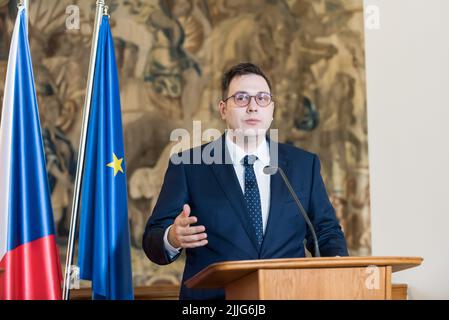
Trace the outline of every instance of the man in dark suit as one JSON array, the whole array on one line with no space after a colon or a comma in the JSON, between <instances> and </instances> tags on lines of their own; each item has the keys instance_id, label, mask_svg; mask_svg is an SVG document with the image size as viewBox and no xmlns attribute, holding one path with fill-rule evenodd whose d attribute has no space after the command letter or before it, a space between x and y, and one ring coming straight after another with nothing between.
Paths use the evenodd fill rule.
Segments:
<instances>
[{"instance_id":1,"label":"man in dark suit","mask_svg":"<svg viewBox=\"0 0 449 320\"><path fill-rule=\"evenodd\" d=\"M222 137L212 142L173 156L169 164L157 203L146 227L143 238L143 249L150 260L161 265L170 263L177 259L183 248L186 252L186 263L183 276L183 282L212 263L235 260L305 257L304 239L309 251L314 254L313 239L307 226L279 173L269 176L262 171L266 165L275 164L284 170L316 230L321 256L348 256L346 241L327 194L320 172L320 162L316 155L290 145L281 144L266 137L273 118L274 104L269 80L257 66L245 62L233 67L225 73L222 83L222 100L219 104L220 113L228 128ZM224 299L224 291L220 289L191 289L181 285L180 299Z\"/></svg>"}]
</instances>

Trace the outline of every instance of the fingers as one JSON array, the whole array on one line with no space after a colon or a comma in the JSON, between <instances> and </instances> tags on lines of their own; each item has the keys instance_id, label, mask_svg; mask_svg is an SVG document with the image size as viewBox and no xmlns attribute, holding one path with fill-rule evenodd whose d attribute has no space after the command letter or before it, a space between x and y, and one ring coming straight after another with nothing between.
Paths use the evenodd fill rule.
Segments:
<instances>
[{"instance_id":1,"label":"fingers","mask_svg":"<svg viewBox=\"0 0 449 320\"><path fill-rule=\"evenodd\" d=\"M184 231L184 235L190 235L197 234L201 233L205 231L205 226L201 225L199 226L195 226L186 228Z\"/></svg>"},{"instance_id":2,"label":"fingers","mask_svg":"<svg viewBox=\"0 0 449 320\"><path fill-rule=\"evenodd\" d=\"M180 236L178 237L180 245L183 248L194 248L206 245L208 242L206 233L196 233L198 234L186 235Z\"/></svg>"},{"instance_id":3,"label":"fingers","mask_svg":"<svg viewBox=\"0 0 449 320\"><path fill-rule=\"evenodd\" d=\"M197 234L193 235L183 236L182 239L181 244L188 244L203 241L201 240L206 240L207 236L207 234L205 233L200 233L202 234Z\"/></svg>"},{"instance_id":4,"label":"fingers","mask_svg":"<svg viewBox=\"0 0 449 320\"><path fill-rule=\"evenodd\" d=\"M176 225L178 221L178 224L184 227L186 227L191 224L193 224L197 222L197 218L195 217L190 217L191 210L189 205L184 203L183 210L178 216L175 222Z\"/></svg>"},{"instance_id":5,"label":"fingers","mask_svg":"<svg viewBox=\"0 0 449 320\"><path fill-rule=\"evenodd\" d=\"M179 247L186 248L194 248L206 245L208 243L207 238L207 234L203 231L205 231L205 226L196 226L198 227L177 228L175 232L175 237L178 244L179 242Z\"/></svg>"},{"instance_id":6,"label":"fingers","mask_svg":"<svg viewBox=\"0 0 449 320\"><path fill-rule=\"evenodd\" d=\"M180 227L176 228L175 233L177 237L180 241L182 240L187 242L192 241L204 239L203 237L197 239L191 236L197 236L202 235L200 236L206 235L204 226L195 226L193 227L185 227L187 228ZM188 240L183 240L183 238L190 239Z\"/></svg>"},{"instance_id":7,"label":"fingers","mask_svg":"<svg viewBox=\"0 0 449 320\"><path fill-rule=\"evenodd\" d=\"M206 240L202 240L202 241L187 243L183 243L182 246L184 248L195 248L207 245L208 241Z\"/></svg>"},{"instance_id":8,"label":"fingers","mask_svg":"<svg viewBox=\"0 0 449 320\"><path fill-rule=\"evenodd\" d=\"M189 248L194 248L206 245L208 243L207 239L207 235L205 232L205 226L202 225L198 226L191 226L189 225L197 223L197 218L194 216L190 216L191 210L189 205L185 204L182 211L175 220L173 230L175 243L180 245L176 247Z\"/></svg>"},{"instance_id":9,"label":"fingers","mask_svg":"<svg viewBox=\"0 0 449 320\"><path fill-rule=\"evenodd\" d=\"M189 205L188 204L184 204L183 209L183 211L182 212L184 217L189 217L191 210Z\"/></svg>"},{"instance_id":10,"label":"fingers","mask_svg":"<svg viewBox=\"0 0 449 320\"><path fill-rule=\"evenodd\" d=\"M197 222L197 218L193 216L191 217L184 217L184 213L181 213L178 220L178 225L182 226L183 227L187 227L191 224L193 224ZM175 222L176 224L176 221Z\"/></svg>"}]
</instances>

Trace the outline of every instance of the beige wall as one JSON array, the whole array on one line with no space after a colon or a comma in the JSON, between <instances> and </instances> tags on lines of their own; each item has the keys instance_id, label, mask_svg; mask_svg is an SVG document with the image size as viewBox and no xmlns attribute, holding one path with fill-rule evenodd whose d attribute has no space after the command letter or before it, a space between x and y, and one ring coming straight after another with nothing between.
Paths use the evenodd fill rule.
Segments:
<instances>
[{"instance_id":1,"label":"beige wall","mask_svg":"<svg viewBox=\"0 0 449 320\"><path fill-rule=\"evenodd\" d=\"M372 254L377 255L423 256L425 261L421 267L396 274L393 281L409 283L411 299L449 299L449 78L449 0L365 0L365 9L370 5L377 5L380 13L380 30L366 30L366 48L367 70L369 158L370 163L372 214Z\"/></svg>"}]
</instances>

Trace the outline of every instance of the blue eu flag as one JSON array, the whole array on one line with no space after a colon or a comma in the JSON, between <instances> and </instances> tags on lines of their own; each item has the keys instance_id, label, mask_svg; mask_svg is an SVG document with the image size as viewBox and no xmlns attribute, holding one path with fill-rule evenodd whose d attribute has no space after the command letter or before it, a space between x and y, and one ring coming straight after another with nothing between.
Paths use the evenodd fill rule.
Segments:
<instances>
[{"instance_id":1,"label":"blue eu flag","mask_svg":"<svg viewBox=\"0 0 449 320\"><path fill-rule=\"evenodd\" d=\"M85 158L81 191L81 199L79 249L78 261L80 268L80 278L92 281L93 299L133 299L133 291L127 201L126 171L118 78L113 42L108 17L104 15L100 24L90 116L88 124Z\"/></svg>"}]
</instances>

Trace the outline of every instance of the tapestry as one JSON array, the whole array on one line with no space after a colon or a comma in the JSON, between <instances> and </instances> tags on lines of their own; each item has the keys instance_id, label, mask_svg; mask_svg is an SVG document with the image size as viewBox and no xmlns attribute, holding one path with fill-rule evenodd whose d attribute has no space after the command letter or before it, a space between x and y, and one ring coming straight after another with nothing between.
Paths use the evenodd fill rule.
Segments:
<instances>
[{"instance_id":1,"label":"tapestry","mask_svg":"<svg viewBox=\"0 0 449 320\"><path fill-rule=\"evenodd\" d=\"M148 260L141 248L142 235L159 193L172 149L180 141L170 141L170 134L180 127L192 133L194 121L201 126L202 133L209 128L224 130L225 126L219 115L218 104L221 98L220 79L226 69L239 62L251 62L259 65L272 80L275 105L273 128L279 129L279 140L318 154L321 161L321 170L328 192L346 236L351 255L369 255L371 251L369 178L367 130L363 2L358 0L107 0L116 50L120 87L126 157L134 285L138 286L164 283L179 284L184 264L184 256L168 266L157 266ZM29 31L31 49L58 242L63 265L65 260L78 151L96 5L94 0L31 0L30 4ZM0 100L2 100L11 33L17 10L17 1L0 0ZM194 146L192 142L182 149Z\"/></svg>"}]
</instances>

